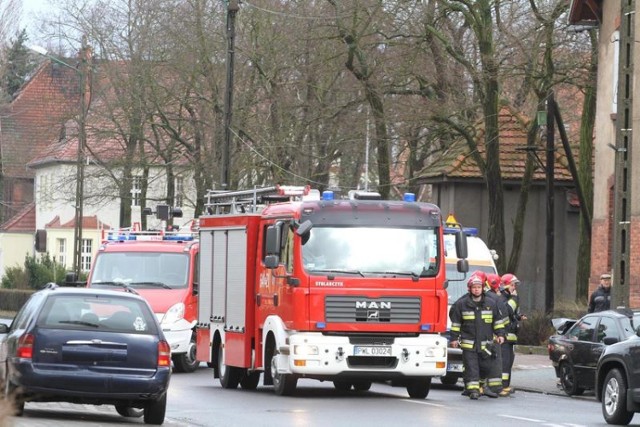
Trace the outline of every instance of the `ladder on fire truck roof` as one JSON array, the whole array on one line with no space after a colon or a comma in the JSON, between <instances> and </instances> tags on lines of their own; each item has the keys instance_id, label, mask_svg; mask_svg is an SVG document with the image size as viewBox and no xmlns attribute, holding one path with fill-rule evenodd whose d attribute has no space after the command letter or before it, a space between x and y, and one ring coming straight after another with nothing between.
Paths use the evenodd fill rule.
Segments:
<instances>
[{"instance_id":1,"label":"ladder on fire truck roof","mask_svg":"<svg viewBox=\"0 0 640 427\"><path fill-rule=\"evenodd\" d=\"M270 203L283 202L295 200L301 200L313 192L309 186L297 186L277 185L268 187L249 189L251 190L208 190L206 197L206 201L205 206L209 214L250 213L254 213L258 212L266 205Z\"/></svg>"}]
</instances>

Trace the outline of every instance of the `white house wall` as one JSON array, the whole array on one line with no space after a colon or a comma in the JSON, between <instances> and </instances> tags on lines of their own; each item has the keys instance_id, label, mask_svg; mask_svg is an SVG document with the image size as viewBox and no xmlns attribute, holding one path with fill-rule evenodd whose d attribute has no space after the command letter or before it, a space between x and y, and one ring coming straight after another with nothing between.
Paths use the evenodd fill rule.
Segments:
<instances>
[{"instance_id":1,"label":"white house wall","mask_svg":"<svg viewBox=\"0 0 640 427\"><path fill-rule=\"evenodd\" d=\"M74 203L76 188L75 182L76 174L76 165L62 164L55 164L45 167L36 168L35 190L36 204L36 229L42 229L58 215L62 224L73 220L75 215ZM103 223L115 228L132 226L129 224L119 224L119 218L120 203L116 186L113 182L113 178L105 176L105 172L91 163L85 169L83 216L87 217L95 216ZM167 181L164 168L157 167L151 170L149 174L149 185L147 191L147 205L154 210L157 204L163 203L166 195ZM174 224L180 225L193 219L195 194L195 190L191 176L184 174L183 218L175 219ZM148 228L158 228L161 222L150 217L148 221ZM139 221L139 209L134 208L132 214L134 223ZM142 171L134 171L134 175L142 175ZM121 178L121 174L116 173L117 179Z\"/></svg>"},{"instance_id":2,"label":"white house wall","mask_svg":"<svg viewBox=\"0 0 640 427\"><path fill-rule=\"evenodd\" d=\"M14 267L24 267L25 256L29 255L33 256L35 252L34 243L34 233L0 233L0 278L4 276L7 268Z\"/></svg>"}]
</instances>

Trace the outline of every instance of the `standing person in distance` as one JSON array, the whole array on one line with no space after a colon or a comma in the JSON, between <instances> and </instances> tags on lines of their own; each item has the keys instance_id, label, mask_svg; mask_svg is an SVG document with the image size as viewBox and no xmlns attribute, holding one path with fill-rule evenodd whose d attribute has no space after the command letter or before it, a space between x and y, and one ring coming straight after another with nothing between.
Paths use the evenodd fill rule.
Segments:
<instances>
[{"instance_id":1,"label":"standing person in distance","mask_svg":"<svg viewBox=\"0 0 640 427\"><path fill-rule=\"evenodd\" d=\"M460 347L463 351L463 356L465 391L473 401L480 397L480 378L488 377L488 384L485 388L484 394L490 397L499 397L493 388L501 387L501 369L494 362L492 347L494 342L494 336L497 336L496 340L499 345L504 341L504 322L499 311L496 299L488 298L483 292L484 283L480 277L472 275L467 282L468 293L459 298L453 305L450 311L451 327L451 347Z\"/></svg>"},{"instance_id":2,"label":"standing person in distance","mask_svg":"<svg viewBox=\"0 0 640 427\"><path fill-rule=\"evenodd\" d=\"M502 359L502 384L503 388L500 396L505 397L510 395L513 391L510 386L511 374L515 356L514 347L517 342L517 334L519 326L519 322L528 318L520 312L520 305L517 293L517 287L521 281L513 274L504 274L501 279L501 295L504 302L504 306L507 311L507 316L509 320L505 327L505 342L501 345Z\"/></svg>"},{"instance_id":3,"label":"standing person in distance","mask_svg":"<svg viewBox=\"0 0 640 427\"><path fill-rule=\"evenodd\" d=\"M611 275L607 273L603 273L600 277L600 283L598 287L590 296L588 306L588 313L598 312L610 309L611 291Z\"/></svg>"}]
</instances>

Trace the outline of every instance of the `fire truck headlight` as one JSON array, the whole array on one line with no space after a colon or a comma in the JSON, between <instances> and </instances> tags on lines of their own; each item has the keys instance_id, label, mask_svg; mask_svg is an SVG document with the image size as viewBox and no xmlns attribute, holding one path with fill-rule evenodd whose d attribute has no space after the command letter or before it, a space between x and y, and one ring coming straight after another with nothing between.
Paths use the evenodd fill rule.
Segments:
<instances>
[{"instance_id":1,"label":"fire truck headlight","mask_svg":"<svg viewBox=\"0 0 640 427\"><path fill-rule=\"evenodd\" d=\"M319 350L317 346L313 345L295 345L294 348L294 355L306 356L317 355L319 354Z\"/></svg>"},{"instance_id":2,"label":"fire truck headlight","mask_svg":"<svg viewBox=\"0 0 640 427\"><path fill-rule=\"evenodd\" d=\"M442 357L446 357L446 347L442 347L438 346L439 347L427 347L425 351L425 356L428 357L434 357L438 358Z\"/></svg>"},{"instance_id":3,"label":"fire truck headlight","mask_svg":"<svg viewBox=\"0 0 640 427\"><path fill-rule=\"evenodd\" d=\"M161 321L162 324L167 324L174 323L184 318L185 310L185 305L182 303L178 303L170 307L167 311Z\"/></svg>"}]
</instances>

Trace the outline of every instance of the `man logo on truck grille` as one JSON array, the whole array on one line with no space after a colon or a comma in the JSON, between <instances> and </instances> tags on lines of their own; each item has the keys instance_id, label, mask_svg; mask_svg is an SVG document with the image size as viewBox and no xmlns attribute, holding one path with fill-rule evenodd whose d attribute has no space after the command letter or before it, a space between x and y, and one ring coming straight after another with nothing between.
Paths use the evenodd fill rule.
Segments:
<instances>
[{"instance_id":1,"label":"man logo on truck grille","mask_svg":"<svg viewBox=\"0 0 640 427\"><path fill-rule=\"evenodd\" d=\"M356 321L361 322L389 322L391 315L391 301L379 301L363 300L361 301L355 301L356 317Z\"/></svg>"}]
</instances>

